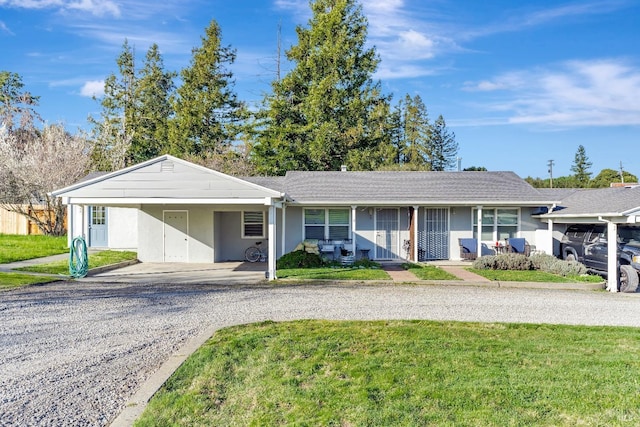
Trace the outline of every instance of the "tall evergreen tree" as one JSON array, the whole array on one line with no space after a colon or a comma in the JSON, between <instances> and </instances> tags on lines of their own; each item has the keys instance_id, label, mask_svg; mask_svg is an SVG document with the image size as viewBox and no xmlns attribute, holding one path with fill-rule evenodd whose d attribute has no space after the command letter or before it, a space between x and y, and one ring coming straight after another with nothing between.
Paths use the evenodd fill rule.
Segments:
<instances>
[{"instance_id":1,"label":"tall evergreen tree","mask_svg":"<svg viewBox=\"0 0 640 427\"><path fill-rule=\"evenodd\" d=\"M402 116L402 128L403 142L401 150L401 164L411 169L420 169L430 164L432 131L428 116L427 109L420 96L416 95L412 98L407 94L404 101L401 106Z\"/></svg>"},{"instance_id":2,"label":"tall evergreen tree","mask_svg":"<svg viewBox=\"0 0 640 427\"><path fill-rule=\"evenodd\" d=\"M586 151L583 145L579 145L579 146L575 155L573 165L571 166L571 170L574 174L575 185L580 188L588 187L591 179L592 174L589 169L591 168L592 164L589 160L586 154Z\"/></svg>"},{"instance_id":3,"label":"tall evergreen tree","mask_svg":"<svg viewBox=\"0 0 640 427\"><path fill-rule=\"evenodd\" d=\"M100 119L89 118L94 126L94 147L92 157L92 164L95 169L108 171L127 166L127 154L132 141L136 124L136 103L137 81L135 65L135 54L134 50L125 39L121 53L117 59L119 75L111 74L106 78L104 88L105 92L101 102L102 110Z\"/></svg>"},{"instance_id":4,"label":"tall evergreen tree","mask_svg":"<svg viewBox=\"0 0 640 427\"><path fill-rule=\"evenodd\" d=\"M175 87L173 80L175 73L165 71L163 61L157 44L153 44L147 52L144 65L138 74L135 94L136 100L135 119L135 128L127 155L128 163L138 163L155 157L168 151L168 122L172 112L170 97Z\"/></svg>"},{"instance_id":5,"label":"tall evergreen tree","mask_svg":"<svg viewBox=\"0 0 640 427\"><path fill-rule=\"evenodd\" d=\"M34 120L41 120L35 109L39 101L39 96L33 96L29 91L23 91L24 85L22 78L19 74L7 71L0 71L0 126L4 126L8 131L12 131L15 126L22 129L29 128L33 128Z\"/></svg>"},{"instance_id":6,"label":"tall evergreen tree","mask_svg":"<svg viewBox=\"0 0 640 427\"><path fill-rule=\"evenodd\" d=\"M297 27L298 44L286 51L287 58L296 65L283 79L273 83L273 93L266 98L264 109L261 113L263 130L254 149L253 158L259 172L270 174L283 174L287 169L338 170L343 163L354 169L371 168L385 161L385 156L390 156L389 98L381 95L380 84L372 81L371 77L377 68L379 61L374 49L365 47L368 24L356 0L316 0L311 2L312 16L307 27Z\"/></svg>"},{"instance_id":7,"label":"tall evergreen tree","mask_svg":"<svg viewBox=\"0 0 640 427\"><path fill-rule=\"evenodd\" d=\"M177 89L173 104L175 116L170 122L170 133L171 153L180 156L191 154L202 157L214 153L224 153L232 148L232 144L240 132L243 121L246 117L246 109L242 103L238 101L233 89L232 72L226 68L235 61L236 51L222 44L220 26L213 19L206 30L200 47L192 49L193 55L190 66L181 71L182 85Z\"/></svg>"},{"instance_id":8,"label":"tall evergreen tree","mask_svg":"<svg viewBox=\"0 0 640 427\"><path fill-rule=\"evenodd\" d=\"M430 146L430 157L431 169L435 171L442 171L454 167L456 162L456 158L458 151L458 145L455 139L455 134L447 129L445 121L441 114L432 125L432 134Z\"/></svg>"}]
</instances>

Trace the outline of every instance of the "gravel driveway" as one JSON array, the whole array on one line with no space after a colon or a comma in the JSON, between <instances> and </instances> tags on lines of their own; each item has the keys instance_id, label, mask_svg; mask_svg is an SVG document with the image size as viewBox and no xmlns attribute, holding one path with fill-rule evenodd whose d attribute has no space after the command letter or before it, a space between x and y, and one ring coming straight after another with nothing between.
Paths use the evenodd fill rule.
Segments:
<instances>
[{"instance_id":1,"label":"gravel driveway","mask_svg":"<svg viewBox=\"0 0 640 427\"><path fill-rule=\"evenodd\" d=\"M305 318L328 319L422 319L498 322L518 322L640 326L640 295L597 292L492 288L457 286L350 286L346 285L269 287L265 286L175 285L80 283L62 282L0 293L0 425L106 426L121 410L127 400L160 365L187 340L210 328L270 319L278 321Z\"/></svg>"}]
</instances>

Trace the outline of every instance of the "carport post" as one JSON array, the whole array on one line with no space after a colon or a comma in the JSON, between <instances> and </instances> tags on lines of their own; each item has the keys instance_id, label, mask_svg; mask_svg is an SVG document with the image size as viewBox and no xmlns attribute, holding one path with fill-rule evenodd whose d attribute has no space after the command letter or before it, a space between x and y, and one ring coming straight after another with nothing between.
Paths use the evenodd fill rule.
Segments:
<instances>
[{"instance_id":1,"label":"carport post","mask_svg":"<svg viewBox=\"0 0 640 427\"><path fill-rule=\"evenodd\" d=\"M276 259L277 255L276 242L276 227L275 223L276 215L276 207L272 200L269 206L268 217L268 280L271 281L276 279Z\"/></svg>"},{"instance_id":2,"label":"carport post","mask_svg":"<svg viewBox=\"0 0 640 427\"><path fill-rule=\"evenodd\" d=\"M607 220L607 248L608 252L607 255L608 259L607 274L607 289L611 292L618 292L618 279L617 238L617 224Z\"/></svg>"}]
</instances>

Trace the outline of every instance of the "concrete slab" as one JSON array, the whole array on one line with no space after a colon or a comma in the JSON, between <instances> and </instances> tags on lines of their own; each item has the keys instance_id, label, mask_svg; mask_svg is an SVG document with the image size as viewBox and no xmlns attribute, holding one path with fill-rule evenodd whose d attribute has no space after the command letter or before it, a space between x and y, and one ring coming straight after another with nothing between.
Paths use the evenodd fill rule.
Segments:
<instances>
[{"instance_id":1,"label":"concrete slab","mask_svg":"<svg viewBox=\"0 0 640 427\"><path fill-rule=\"evenodd\" d=\"M179 284L254 284L265 280L265 273L267 269L267 263L227 262L221 263L139 263L89 276L81 279L75 279L79 282L94 282L156 284L164 283Z\"/></svg>"}]
</instances>

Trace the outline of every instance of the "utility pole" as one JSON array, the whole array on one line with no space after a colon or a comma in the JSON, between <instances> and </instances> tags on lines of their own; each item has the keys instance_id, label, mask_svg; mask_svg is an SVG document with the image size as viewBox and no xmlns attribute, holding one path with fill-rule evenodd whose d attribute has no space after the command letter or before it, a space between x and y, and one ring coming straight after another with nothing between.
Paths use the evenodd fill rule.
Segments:
<instances>
[{"instance_id":1,"label":"utility pole","mask_svg":"<svg viewBox=\"0 0 640 427\"><path fill-rule=\"evenodd\" d=\"M549 160L548 163L548 170L550 178L550 188L553 188L553 170L554 160Z\"/></svg>"},{"instance_id":2,"label":"utility pole","mask_svg":"<svg viewBox=\"0 0 640 427\"><path fill-rule=\"evenodd\" d=\"M277 66L276 75L276 81L280 83L281 77L281 21L278 22L277 33L277 49L276 68Z\"/></svg>"},{"instance_id":3,"label":"utility pole","mask_svg":"<svg viewBox=\"0 0 640 427\"><path fill-rule=\"evenodd\" d=\"M621 183L624 184L624 172L623 168L622 161L620 161L620 171Z\"/></svg>"}]
</instances>

